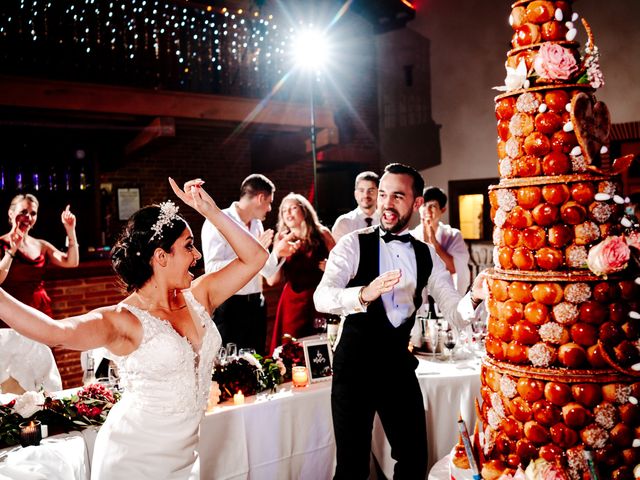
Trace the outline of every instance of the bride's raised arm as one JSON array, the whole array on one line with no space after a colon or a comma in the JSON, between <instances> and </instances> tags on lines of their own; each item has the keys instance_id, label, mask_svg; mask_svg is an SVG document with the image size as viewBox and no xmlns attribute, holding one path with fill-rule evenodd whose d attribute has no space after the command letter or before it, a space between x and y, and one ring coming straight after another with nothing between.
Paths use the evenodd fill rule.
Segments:
<instances>
[{"instance_id":1,"label":"bride's raised arm","mask_svg":"<svg viewBox=\"0 0 640 480\"><path fill-rule=\"evenodd\" d=\"M125 332L127 322L115 321L116 316L123 318L118 312L120 307L116 306L103 307L84 314L59 320L54 320L44 313L17 300L0 287L0 318L19 333L27 337L50 346L60 346L74 350L86 350L104 346L116 353L124 348L124 344L133 340L135 329Z\"/></svg>"},{"instance_id":2,"label":"bride's raised arm","mask_svg":"<svg viewBox=\"0 0 640 480\"><path fill-rule=\"evenodd\" d=\"M204 181L200 179L190 180L184 184L184 189L180 189L173 179L169 178L172 189L179 198L197 211L214 225L229 243L238 257L219 271L203 275L194 281L192 289L197 296L206 295L209 312L238 291L253 277L261 270L268 258L268 252L249 232L220 210L213 199L203 188Z\"/></svg>"}]
</instances>

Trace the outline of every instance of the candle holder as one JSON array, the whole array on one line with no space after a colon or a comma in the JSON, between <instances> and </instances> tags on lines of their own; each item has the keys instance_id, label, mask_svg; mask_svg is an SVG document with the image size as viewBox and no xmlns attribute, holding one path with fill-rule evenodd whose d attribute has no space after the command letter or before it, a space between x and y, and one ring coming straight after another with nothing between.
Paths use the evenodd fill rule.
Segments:
<instances>
[{"instance_id":1,"label":"candle holder","mask_svg":"<svg viewBox=\"0 0 640 480\"><path fill-rule=\"evenodd\" d=\"M41 429L41 422L36 420L37 421L22 422L24 423L19 424L19 429L20 443L22 447L25 447L33 445L35 446L39 445L42 438Z\"/></svg>"},{"instance_id":2,"label":"candle holder","mask_svg":"<svg viewBox=\"0 0 640 480\"><path fill-rule=\"evenodd\" d=\"M303 366L293 366L292 369L292 379L294 387L307 387L309 379L308 376L307 368Z\"/></svg>"}]
</instances>

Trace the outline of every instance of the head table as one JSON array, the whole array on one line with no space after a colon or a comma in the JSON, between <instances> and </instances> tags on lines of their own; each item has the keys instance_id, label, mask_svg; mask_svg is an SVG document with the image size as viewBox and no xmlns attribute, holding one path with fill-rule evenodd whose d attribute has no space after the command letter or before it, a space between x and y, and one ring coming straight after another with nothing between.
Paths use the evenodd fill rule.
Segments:
<instances>
[{"instance_id":1,"label":"head table","mask_svg":"<svg viewBox=\"0 0 640 480\"><path fill-rule=\"evenodd\" d=\"M291 383L283 384L278 394L247 397L244 405L234 405L230 402L218 405L206 414L201 426L201 437L199 447L202 479L314 479L323 480L332 478L335 465L335 447L331 416L330 381L313 384L304 388L292 388ZM475 396L479 394L479 362L474 359L448 363L420 357L417 372L425 403L429 448L429 466L446 455L457 440L457 418L460 411L471 429L475 418L473 405ZM90 473L90 461L96 434L95 427L86 430L45 438L38 447L0 449L0 480L21 478L72 479L88 480ZM377 419L373 434L372 451L385 475L392 479L394 462L390 455L390 448L380 424ZM402 398L399 392L398 404L400 409Z\"/></svg>"}]
</instances>

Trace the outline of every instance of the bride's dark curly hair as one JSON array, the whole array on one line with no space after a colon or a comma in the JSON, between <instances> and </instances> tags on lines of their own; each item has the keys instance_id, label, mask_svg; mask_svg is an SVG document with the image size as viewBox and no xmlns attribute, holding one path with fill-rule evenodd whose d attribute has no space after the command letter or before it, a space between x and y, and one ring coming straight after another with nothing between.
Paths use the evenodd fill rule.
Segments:
<instances>
[{"instance_id":1,"label":"bride's dark curly hair","mask_svg":"<svg viewBox=\"0 0 640 480\"><path fill-rule=\"evenodd\" d=\"M156 248L160 248L169 253L173 245L188 225L182 217L178 216L169 223L162 226L161 235L157 235L152 239L155 231L151 228L158 220L161 211L159 205L152 205L144 207L132 215L125 226L111 252L112 266L127 292L137 291L150 279L153 274L150 260Z\"/></svg>"}]
</instances>

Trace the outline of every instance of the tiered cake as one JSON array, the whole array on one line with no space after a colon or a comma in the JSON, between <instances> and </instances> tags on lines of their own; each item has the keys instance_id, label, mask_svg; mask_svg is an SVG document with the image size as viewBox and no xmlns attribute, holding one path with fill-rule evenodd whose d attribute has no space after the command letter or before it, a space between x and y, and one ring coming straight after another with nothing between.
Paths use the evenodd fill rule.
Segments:
<instances>
[{"instance_id":1,"label":"tiered cake","mask_svg":"<svg viewBox=\"0 0 640 480\"><path fill-rule=\"evenodd\" d=\"M489 190L494 225L495 267L489 274L487 355L482 368L482 386L476 442L482 478L495 479L515 473L518 468L552 468L569 480L590 479L591 466L598 469L600 479L633 479L633 469L640 460L640 379L636 370L640 368L640 286L626 267L629 259L628 233L633 222L624 216L623 186L617 175L629 166L632 157L609 162L608 143L610 120L606 106L594 98L593 91L604 83L598 66L598 52L587 22L581 21L589 37L583 55L575 39L580 20L570 1L520 1L513 4L510 19L514 32L507 58L507 79L496 102L500 183Z\"/></svg>"}]
</instances>

